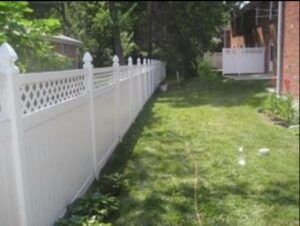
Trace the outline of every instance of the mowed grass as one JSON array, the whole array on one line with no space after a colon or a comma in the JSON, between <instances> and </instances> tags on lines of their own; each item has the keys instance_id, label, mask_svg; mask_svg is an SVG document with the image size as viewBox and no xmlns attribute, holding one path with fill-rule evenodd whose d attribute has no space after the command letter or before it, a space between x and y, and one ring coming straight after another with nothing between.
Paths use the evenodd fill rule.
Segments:
<instances>
[{"instance_id":1,"label":"mowed grass","mask_svg":"<svg viewBox=\"0 0 300 226\"><path fill-rule=\"evenodd\" d=\"M191 225L266 226L299 225L299 132L276 125L256 112L266 96L265 89L266 84L260 81L224 81L214 85L203 85L199 79L194 78L172 87L167 93L156 93L151 99L111 158L102 173L118 172L123 174L130 180L130 191L120 197L120 216L112 221L114 225L146 226L161 225L180 225L187 226ZM238 164L239 158L238 149L243 145L246 164L243 168ZM270 154L266 156L260 156L258 150L263 147L270 148Z\"/></svg>"}]
</instances>

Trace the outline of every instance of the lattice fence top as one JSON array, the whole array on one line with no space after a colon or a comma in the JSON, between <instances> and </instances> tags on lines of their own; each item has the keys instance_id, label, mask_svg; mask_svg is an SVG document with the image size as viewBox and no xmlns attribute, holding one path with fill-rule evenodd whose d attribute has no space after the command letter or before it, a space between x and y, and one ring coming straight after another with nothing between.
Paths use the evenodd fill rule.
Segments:
<instances>
[{"instance_id":1,"label":"lattice fence top","mask_svg":"<svg viewBox=\"0 0 300 226\"><path fill-rule=\"evenodd\" d=\"M57 79L32 82L25 83L21 85L19 90L20 96L21 107L21 111L23 115L27 115L47 108L64 102L85 94L85 77L82 70L82 73L72 77L63 78Z\"/></svg>"},{"instance_id":2,"label":"lattice fence top","mask_svg":"<svg viewBox=\"0 0 300 226\"><path fill-rule=\"evenodd\" d=\"M109 68L95 68L93 74L94 72L94 90L98 90L107 86L114 84L113 69L112 67L107 67Z\"/></svg>"}]
</instances>

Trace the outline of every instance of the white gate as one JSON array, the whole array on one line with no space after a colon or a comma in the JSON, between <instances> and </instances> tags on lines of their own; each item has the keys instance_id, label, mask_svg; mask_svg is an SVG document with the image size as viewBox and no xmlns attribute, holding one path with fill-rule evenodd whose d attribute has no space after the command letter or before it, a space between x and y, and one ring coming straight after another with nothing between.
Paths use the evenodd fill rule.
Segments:
<instances>
[{"instance_id":1,"label":"white gate","mask_svg":"<svg viewBox=\"0 0 300 226\"><path fill-rule=\"evenodd\" d=\"M222 49L223 63L223 74L233 74L254 73L263 73L265 72L264 63L264 48L224 48Z\"/></svg>"}]
</instances>

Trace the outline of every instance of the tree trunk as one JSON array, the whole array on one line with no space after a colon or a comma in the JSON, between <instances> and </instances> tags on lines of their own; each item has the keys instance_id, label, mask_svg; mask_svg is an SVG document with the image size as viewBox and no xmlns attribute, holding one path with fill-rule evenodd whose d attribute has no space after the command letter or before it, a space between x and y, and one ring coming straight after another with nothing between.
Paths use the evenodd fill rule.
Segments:
<instances>
[{"instance_id":1,"label":"tree trunk","mask_svg":"<svg viewBox=\"0 0 300 226\"><path fill-rule=\"evenodd\" d=\"M117 17L117 8L115 2L116 1L109 1L109 8L110 14L114 24L113 25L113 37L114 49L115 53L119 58L120 65L125 63L123 54L123 50L121 40L120 30Z\"/></svg>"},{"instance_id":2,"label":"tree trunk","mask_svg":"<svg viewBox=\"0 0 300 226\"><path fill-rule=\"evenodd\" d=\"M68 17L67 12L67 3L65 2L58 2L56 8L61 15L62 17L64 26L62 26L63 31L65 35L70 35L71 24Z\"/></svg>"},{"instance_id":3,"label":"tree trunk","mask_svg":"<svg viewBox=\"0 0 300 226\"><path fill-rule=\"evenodd\" d=\"M147 26L148 30L147 34L148 32L148 57L151 58L152 58L152 1L148 1L147 10L148 21Z\"/></svg>"}]
</instances>

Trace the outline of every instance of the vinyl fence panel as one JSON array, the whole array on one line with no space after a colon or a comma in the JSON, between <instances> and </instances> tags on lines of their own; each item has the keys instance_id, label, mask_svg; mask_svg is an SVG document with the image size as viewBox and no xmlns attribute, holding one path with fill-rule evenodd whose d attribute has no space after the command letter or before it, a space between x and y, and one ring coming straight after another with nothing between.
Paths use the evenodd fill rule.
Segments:
<instances>
[{"instance_id":1,"label":"vinyl fence panel","mask_svg":"<svg viewBox=\"0 0 300 226\"><path fill-rule=\"evenodd\" d=\"M264 48L223 48L222 53L223 74L233 74L254 73L263 73L265 72L264 63Z\"/></svg>"},{"instance_id":2,"label":"vinyl fence panel","mask_svg":"<svg viewBox=\"0 0 300 226\"><path fill-rule=\"evenodd\" d=\"M0 48L0 176L1 180L0 193L0 226L50 226L65 213L67 206L86 191L94 179L98 177L100 171L143 107L161 81L165 78L165 64L159 61L144 60L142 65L139 58L136 65L132 65L132 59L128 59L129 65L120 66L115 55L112 67L98 68L93 68L91 55L87 52L84 57L84 69L40 73L20 74L14 63L18 56L6 42Z\"/></svg>"}]
</instances>

